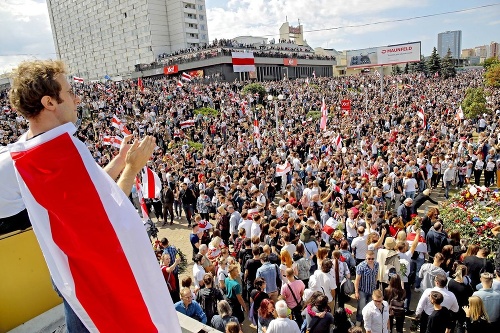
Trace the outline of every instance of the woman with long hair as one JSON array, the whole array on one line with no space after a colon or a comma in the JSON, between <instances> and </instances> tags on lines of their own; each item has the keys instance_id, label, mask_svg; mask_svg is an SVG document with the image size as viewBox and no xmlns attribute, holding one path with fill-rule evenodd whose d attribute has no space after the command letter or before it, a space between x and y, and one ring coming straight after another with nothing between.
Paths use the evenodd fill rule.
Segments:
<instances>
[{"instance_id":1,"label":"woman with long hair","mask_svg":"<svg viewBox=\"0 0 500 333\"><path fill-rule=\"evenodd\" d=\"M256 321L258 317L258 310L260 306L262 301L266 299L269 299L269 295L265 292L265 289L266 283L264 279L259 277L255 279L254 284L255 289L252 290L250 294L250 304L254 303L253 304L253 315L255 319Z\"/></svg>"},{"instance_id":2,"label":"woman with long hair","mask_svg":"<svg viewBox=\"0 0 500 333\"><path fill-rule=\"evenodd\" d=\"M455 317L458 323L457 328L457 333L462 333L465 331L463 329L466 318L464 310L462 308L468 304L468 299L473 293L473 289L470 283L470 279L467 275L467 266L459 264L455 264L454 271L453 279L448 282L448 290L456 296L457 302L459 306L459 310Z\"/></svg>"},{"instance_id":3,"label":"woman with long hair","mask_svg":"<svg viewBox=\"0 0 500 333\"><path fill-rule=\"evenodd\" d=\"M321 246L318 250L316 255L317 259L317 266L318 270L320 268L323 261L323 260L327 259L329 251L328 248L322 247Z\"/></svg>"},{"instance_id":4,"label":"woman with long hair","mask_svg":"<svg viewBox=\"0 0 500 333\"><path fill-rule=\"evenodd\" d=\"M452 270L455 262L454 257L453 246L451 245L446 245L442 248L441 252L444 256L444 260L440 267L447 273L450 273L447 275L453 275L454 272Z\"/></svg>"},{"instance_id":5,"label":"woman with long hair","mask_svg":"<svg viewBox=\"0 0 500 333\"><path fill-rule=\"evenodd\" d=\"M428 211L426 216L422 219L421 223L421 228L424 232L423 237L425 237L428 233L430 229L436 221L439 215L439 210L434 207L430 207Z\"/></svg>"},{"instance_id":6,"label":"woman with long hair","mask_svg":"<svg viewBox=\"0 0 500 333\"><path fill-rule=\"evenodd\" d=\"M311 263L312 259L305 259L305 248L302 243L298 243L296 247L296 251L293 255L292 258L297 268L297 275L298 279L302 280L305 286L308 286L309 279L310 275L310 271Z\"/></svg>"},{"instance_id":7,"label":"woman with long hair","mask_svg":"<svg viewBox=\"0 0 500 333\"><path fill-rule=\"evenodd\" d=\"M332 332L333 333L348 333L349 329L350 329L352 324L349 319L348 315L345 308L341 307L338 307L335 311L334 315L334 320L335 326Z\"/></svg>"},{"instance_id":8,"label":"woman with long hair","mask_svg":"<svg viewBox=\"0 0 500 333\"><path fill-rule=\"evenodd\" d=\"M385 288L384 293L384 300L386 300L389 305L389 315L391 332L394 326L394 321L395 319L396 332L400 333L403 332L403 328L405 316L404 307L404 302L406 298L406 291L402 287L401 279L399 275L395 274L390 275L389 286ZM398 305L402 304L402 306Z\"/></svg>"},{"instance_id":9,"label":"woman with long hair","mask_svg":"<svg viewBox=\"0 0 500 333\"><path fill-rule=\"evenodd\" d=\"M264 333L267 328L272 320L278 317L277 316L277 315L274 303L271 299L264 299L260 304L260 305L257 312L258 312L258 322L257 329L258 333Z\"/></svg>"},{"instance_id":10,"label":"woman with long hair","mask_svg":"<svg viewBox=\"0 0 500 333\"><path fill-rule=\"evenodd\" d=\"M460 260L462 262L464 262L465 258L469 257L470 256L475 256L478 252L480 247L479 246L479 245L474 244L470 244L467 248L466 252L461 255Z\"/></svg>"},{"instance_id":11,"label":"woman with long hair","mask_svg":"<svg viewBox=\"0 0 500 333\"><path fill-rule=\"evenodd\" d=\"M226 296L227 300L231 307L234 315L238 320L241 325L245 318L245 317L242 307L247 314L248 312L247 306L242 297L242 288L236 279L239 277L239 270L238 265L230 265L228 270L229 276L225 280L226 292Z\"/></svg>"},{"instance_id":12,"label":"woman with long hair","mask_svg":"<svg viewBox=\"0 0 500 333\"><path fill-rule=\"evenodd\" d=\"M463 309L465 313L466 318L466 323L467 333L482 333L487 332L491 327L487 313L485 309L484 304L481 298L477 296L471 296L469 299L469 306L464 306Z\"/></svg>"},{"instance_id":13,"label":"woman with long hair","mask_svg":"<svg viewBox=\"0 0 500 333\"><path fill-rule=\"evenodd\" d=\"M289 252L286 250L282 250L280 254L280 258L281 262L280 267L280 272L282 281L287 282L286 274L285 272L287 268L292 268L294 271L294 275L296 276L298 275L297 266L293 261L291 256Z\"/></svg>"}]
</instances>

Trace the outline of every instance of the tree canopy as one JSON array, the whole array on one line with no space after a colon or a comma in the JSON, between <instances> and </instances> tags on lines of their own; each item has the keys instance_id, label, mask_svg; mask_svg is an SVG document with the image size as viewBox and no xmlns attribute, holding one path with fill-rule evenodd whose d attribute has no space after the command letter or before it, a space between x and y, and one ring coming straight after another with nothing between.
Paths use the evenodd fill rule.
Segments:
<instances>
[{"instance_id":1,"label":"tree canopy","mask_svg":"<svg viewBox=\"0 0 500 333\"><path fill-rule=\"evenodd\" d=\"M470 88L466 90L466 95L462 103L462 108L465 117L469 119L478 117L484 113L488 114L492 111L486 107L486 100L483 88Z\"/></svg>"}]
</instances>

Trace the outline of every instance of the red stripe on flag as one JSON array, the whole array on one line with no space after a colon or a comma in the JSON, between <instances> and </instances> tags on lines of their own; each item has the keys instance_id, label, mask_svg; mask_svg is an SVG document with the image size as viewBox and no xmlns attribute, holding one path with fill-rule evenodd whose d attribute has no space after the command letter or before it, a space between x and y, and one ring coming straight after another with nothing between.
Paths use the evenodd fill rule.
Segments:
<instances>
[{"instance_id":1,"label":"red stripe on flag","mask_svg":"<svg viewBox=\"0 0 500 333\"><path fill-rule=\"evenodd\" d=\"M36 201L48 211L51 232L54 242L67 255L68 263L75 286L76 297L100 332L119 332L125 329L131 332L156 332L157 329L152 320L119 240L104 208L103 204L78 151L69 135L65 134L25 152L11 154L17 169Z\"/></svg>"},{"instance_id":2,"label":"red stripe on flag","mask_svg":"<svg viewBox=\"0 0 500 333\"><path fill-rule=\"evenodd\" d=\"M155 198L155 181L153 173L151 169L150 168L146 168L147 170L147 174L148 190L147 188L149 198Z\"/></svg>"},{"instance_id":3,"label":"red stripe on flag","mask_svg":"<svg viewBox=\"0 0 500 333\"><path fill-rule=\"evenodd\" d=\"M235 65L254 65L255 63L255 62L254 58L232 58L232 64Z\"/></svg>"}]
</instances>

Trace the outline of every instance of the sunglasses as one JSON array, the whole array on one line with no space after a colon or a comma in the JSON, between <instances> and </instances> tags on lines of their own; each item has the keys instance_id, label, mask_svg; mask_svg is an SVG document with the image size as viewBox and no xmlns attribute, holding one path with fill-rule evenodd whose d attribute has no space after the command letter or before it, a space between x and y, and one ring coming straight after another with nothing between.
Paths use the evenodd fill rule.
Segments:
<instances>
[{"instance_id":1,"label":"sunglasses","mask_svg":"<svg viewBox=\"0 0 500 333\"><path fill-rule=\"evenodd\" d=\"M366 260L370 260L370 261L375 259L373 258L366 258Z\"/></svg>"}]
</instances>

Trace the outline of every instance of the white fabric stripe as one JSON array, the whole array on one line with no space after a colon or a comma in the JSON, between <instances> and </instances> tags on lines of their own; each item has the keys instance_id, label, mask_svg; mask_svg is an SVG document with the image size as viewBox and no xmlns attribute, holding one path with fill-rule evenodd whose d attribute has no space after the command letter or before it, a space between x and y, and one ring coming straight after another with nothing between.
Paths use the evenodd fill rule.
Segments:
<instances>
[{"instance_id":1,"label":"white fabric stripe","mask_svg":"<svg viewBox=\"0 0 500 333\"><path fill-rule=\"evenodd\" d=\"M107 174L104 170L97 165L84 143L73 137L73 142L79 152L85 166L103 203L104 208L120 242L152 319L159 332L182 333L172 301L154 254L151 250L151 244L141 220L135 209L125 194ZM50 140L66 132L71 135L77 130L72 123L67 123L25 142L8 145L11 152L20 152L34 147ZM62 294L73 297L71 305L81 319L90 319L74 296L74 283L71 276L53 276L55 281ZM55 245L41 242L40 246L53 256L53 260L46 257L51 272L64 271L69 272L67 258ZM40 207L28 191L24 183L20 178L21 189L26 205L34 208L38 219L39 214L48 222L48 216L46 210ZM44 230L39 230L37 236L39 240L46 237L52 239L51 234ZM95 327L87 327L92 332L98 332ZM126 297L126 290L123 295Z\"/></svg>"},{"instance_id":2,"label":"white fabric stripe","mask_svg":"<svg viewBox=\"0 0 500 333\"><path fill-rule=\"evenodd\" d=\"M245 59L254 59L254 55L253 52L232 52L232 58Z\"/></svg>"},{"instance_id":3,"label":"white fabric stripe","mask_svg":"<svg viewBox=\"0 0 500 333\"><path fill-rule=\"evenodd\" d=\"M233 71L236 72L252 72L256 70L255 67L255 65L233 65Z\"/></svg>"}]
</instances>

